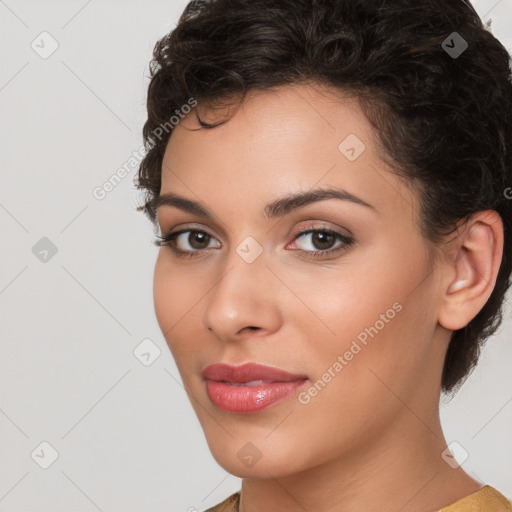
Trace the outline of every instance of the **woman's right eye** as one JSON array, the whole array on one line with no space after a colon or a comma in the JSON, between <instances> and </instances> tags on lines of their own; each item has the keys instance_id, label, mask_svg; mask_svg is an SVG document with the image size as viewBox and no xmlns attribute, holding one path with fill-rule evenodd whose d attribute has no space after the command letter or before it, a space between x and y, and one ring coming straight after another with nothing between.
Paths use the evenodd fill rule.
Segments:
<instances>
[{"instance_id":1,"label":"woman's right eye","mask_svg":"<svg viewBox=\"0 0 512 512\"><path fill-rule=\"evenodd\" d=\"M207 249L210 241L214 240L212 236L204 231L192 229L183 229L178 231L168 233L162 236L158 236L154 243L157 247L165 246L169 246L174 253L179 257L190 257L199 255ZM192 248L190 250L187 245Z\"/></svg>"}]
</instances>

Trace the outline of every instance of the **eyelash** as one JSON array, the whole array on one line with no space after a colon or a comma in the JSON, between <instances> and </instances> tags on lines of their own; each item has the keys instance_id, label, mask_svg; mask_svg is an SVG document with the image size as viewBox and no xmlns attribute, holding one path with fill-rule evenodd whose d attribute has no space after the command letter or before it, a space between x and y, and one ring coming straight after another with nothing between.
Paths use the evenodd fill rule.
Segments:
<instances>
[{"instance_id":1,"label":"eyelash","mask_svg":"<svg viewBox=\"0 0 512 512\"><path fill-rule=\"evenodd\" d=\"M307 253L309 258L316 259L321 258L328 254L333 255L346 249L354 244L355 240L330 229L322 227L309 228L307 227L297 233L293 240L294 241L305 235L312 233L325 233L333 235L342 242L339 246L333 249L310 251L299 250L300 252ZM211 238L215 238L204 230L188 228L169 233L163 236L157 235L157 239L153 242L157 247L168 246L174 252L177 257L184 258L197 257L208 249L189 251L183 251L176 248L176 240L178 236L184 233L201 233Z\"/></svg>"}]
</instances>

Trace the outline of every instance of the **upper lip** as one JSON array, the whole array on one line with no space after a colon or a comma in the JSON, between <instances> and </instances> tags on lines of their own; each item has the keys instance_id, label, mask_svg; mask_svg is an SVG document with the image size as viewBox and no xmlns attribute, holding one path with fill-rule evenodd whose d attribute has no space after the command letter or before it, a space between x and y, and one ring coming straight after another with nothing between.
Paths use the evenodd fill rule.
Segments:
<instances>
[{"instance_id":1,"label":"upper lip","mask_svg":"<svg viewBox=\"0 0 512 512\"><path fill-rule=\"evenodd\" d=\"M287 382L306 379L309 377L302 374L293 374L279 368L272 367L253 363L248 363L238 366L234 366L224 363L217 363L206 366L202 371L203 378L218 381L235 382L240 383L249 382L255 380L260 380L270 382Z\"/></svg>"}]
</instances>

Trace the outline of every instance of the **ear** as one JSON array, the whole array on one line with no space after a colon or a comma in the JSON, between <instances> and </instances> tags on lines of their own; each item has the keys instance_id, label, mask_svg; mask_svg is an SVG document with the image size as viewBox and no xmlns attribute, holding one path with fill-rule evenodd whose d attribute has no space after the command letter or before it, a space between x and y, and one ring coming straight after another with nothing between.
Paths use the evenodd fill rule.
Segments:
<instances>
[{"instance_id":1,"label":"ear","mask_svg":"<svg viewBox=\"0 0 512 512\"><path fill-rule=\"evenodd\" d=\"M458 233L457 239L449 242L449 258L443 263L444 267L442 286L443 295L439 312L439 323L448 330L457 330L463 328L474 318L483 307L493 291L502 258L504 236L502 219L498 213L492 210L479 211L471 217L463 231Z\"/></svg>"}]
</instances>

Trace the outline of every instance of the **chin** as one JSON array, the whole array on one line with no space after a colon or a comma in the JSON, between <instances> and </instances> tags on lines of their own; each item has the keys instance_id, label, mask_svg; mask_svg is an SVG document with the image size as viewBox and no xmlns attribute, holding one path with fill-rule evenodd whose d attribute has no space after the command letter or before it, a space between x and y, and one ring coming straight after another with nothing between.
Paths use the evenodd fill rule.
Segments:
<instances>
[{"instance_id":1,"label":"chin","mask_svg":"<svg viewBox=\"0 0 512 512\"><path fill-rule=\"evenodd\" d=\"M298 453L297 446L305 444L291 440L288 435L288 446L283 437L272 433L267 439L263 438L269 434L251 436L246 434L235 437L229 437L226 433L222 440L207 437L209 448L216 462L229 473L240 478L255 478L284 477L302 471L308 466L310 461L305 460L306 453L302 450Z\"/></svg>"}]
</instances>

